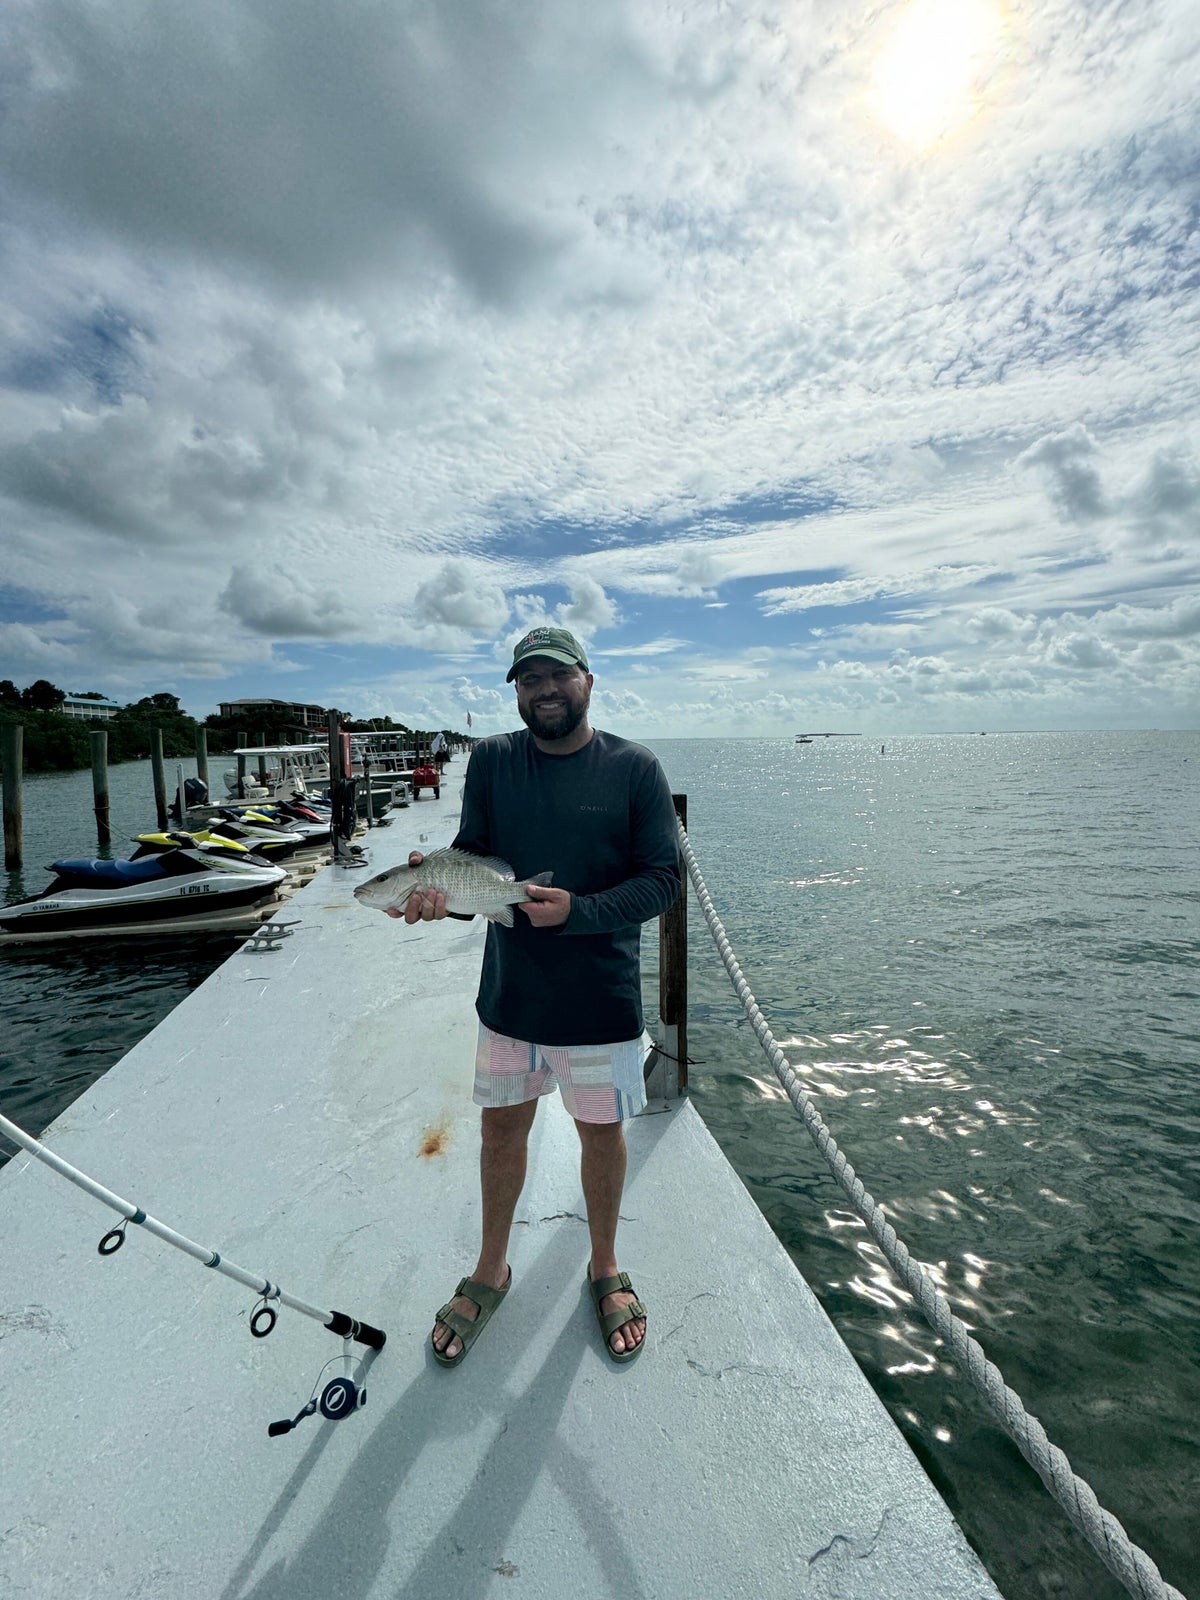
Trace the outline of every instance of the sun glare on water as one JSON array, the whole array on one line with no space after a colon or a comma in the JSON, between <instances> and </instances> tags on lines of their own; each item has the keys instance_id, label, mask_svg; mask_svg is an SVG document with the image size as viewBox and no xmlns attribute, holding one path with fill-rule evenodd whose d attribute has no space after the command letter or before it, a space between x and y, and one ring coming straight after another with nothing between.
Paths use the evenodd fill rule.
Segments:
<instances>
[{"instance_id":1,"label":"sun glare on water","mask_svg":"<svg viewBox=\"0 0 1200 1600\"><path fill-rule=\"evenodd\" d=\"M1006 25L1006 12L1001 0L911 0L903 8L879 55L872 83L871 102L874 115L898 137L917 149L926 149L969 122L981 109L988 81L998 64Z\"/></svg>"}]
</instances>

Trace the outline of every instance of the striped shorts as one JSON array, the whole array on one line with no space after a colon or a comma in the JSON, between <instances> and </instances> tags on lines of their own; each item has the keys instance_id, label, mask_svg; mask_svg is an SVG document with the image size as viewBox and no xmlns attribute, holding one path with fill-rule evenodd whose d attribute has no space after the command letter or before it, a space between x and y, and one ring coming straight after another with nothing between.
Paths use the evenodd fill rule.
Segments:
<instances>
[{"instance_id":1,"label":"striped shorts","mask_svg":"<svg viewBox=\"0 0 1200 1600\"><path fill-rule=\"evenodd\" d=\"M637 1116L647 1103L644 1084L645 1034L633 1040L609 1044L561 1046L537 1045L496 1033L480 1023L475 1066L473 1102L489 1109L522 1104L559 1089L566 1111L581 1123L619 1123Z\"/></svg>"}]
</instances>

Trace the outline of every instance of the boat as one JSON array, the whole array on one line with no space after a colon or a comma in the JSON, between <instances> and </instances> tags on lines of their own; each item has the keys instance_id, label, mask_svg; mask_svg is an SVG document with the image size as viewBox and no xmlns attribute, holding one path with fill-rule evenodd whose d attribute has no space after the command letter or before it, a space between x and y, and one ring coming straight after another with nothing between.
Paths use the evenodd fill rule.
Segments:
<instances>
[{"instance_id":1,"label":"boat","mask_svg":"<svg viewBox=\"0 0 1200 1600\"><path fill-rule=\"evenodd\" d=\"M240 746L234 753L239 759L239 767L227 769L222 776L230 800L263 802L313 798L327 791L331 781L327 745L307 745ZM411 766L416 759L415 752L382 742L395 736L371 734L349 734L350 774L360 783L359 813L367 809L366 788L370 785L372 810L381 811L390 805L406 806L412 797Z\"/></svg>"},{"instance_id":2,"label":"boat","mask_svg":"<svg viewBox=\"0 0 1200 1600\"><path fill-rule=\"evenodd\" d=\"M50 867L55 879L40 893L0 908L0 930L9 933L45 933L211 915L218 911L249 907L273 897L288 876L284 869L257 857L230 839L219 845L198 843L184 833L178 841L135 859L84 859L56 861Z\"/></svg>"},{"instance_id":3,"label":"boat","mask_svg":"<svg viewBox=\"0 0 1200 1600\"><path fill-rule=\"evenodd\" d=\"M330 780L327 746L319 744L238 747L234 753L239 759L238 767L225 770L223 780L229 796L249 800L267 800L286 799L325 788Z\"/></svg>"}]
</instances>

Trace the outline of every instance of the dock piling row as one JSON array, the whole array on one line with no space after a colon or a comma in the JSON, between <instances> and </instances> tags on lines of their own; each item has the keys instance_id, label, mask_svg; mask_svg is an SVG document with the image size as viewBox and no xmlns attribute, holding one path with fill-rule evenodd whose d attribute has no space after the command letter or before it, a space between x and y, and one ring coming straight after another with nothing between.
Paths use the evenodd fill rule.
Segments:
<instances>
[{"instance_id":1,"label":"dock piling row","mask_svg":"<svg viewBox=\"0 0 1200 1600\"><path fill-rule=\"evenodd\" d=\"M92 777L98 846L102 848L111 844L110 805L107 759L108 735L105 730L94 730L90 736Z\"/></svg>"},{"instance_id":2,"label":"dock piling row","mask_svg":"<svg viewBox=\"0 0 1200 1600\"><path fill-rule=\"evenodd\" d=\"M19 870L22 864L23 843L22 782L23 752L23 728L19 725L4 725L0 730L0 777L3 783L3 823L5 868L10 871Z\"/></svg>"}]
</instances>

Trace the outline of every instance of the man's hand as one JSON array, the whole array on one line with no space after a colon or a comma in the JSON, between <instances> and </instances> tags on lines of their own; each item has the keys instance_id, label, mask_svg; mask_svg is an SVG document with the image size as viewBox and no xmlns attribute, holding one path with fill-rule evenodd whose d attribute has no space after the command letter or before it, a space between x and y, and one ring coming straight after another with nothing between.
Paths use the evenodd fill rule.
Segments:
<instances>
[{"instance_id":1,"label":"man's hand","mask_svg":"<svg viewBox=\"0 0 1200 1600\"><path fill-rule=\"evenodd\" d=\"M530 899L518 903L518 909L524 913L535 927L546 928L560 926L567 921L571 908L571 894L564 889L548 886L528 885L526 891Z\"/></svg>"},{"instance_id":2,"label":"man's hand","mask_svg":"<svg viewBox=\"0 0 1200 1600\"><path fill-rule=\"evenodd\" d=\"M420 921L444 920L447 915L445 895L440 891L428 889L416 891L410 895L402 908L389 908L386 913L390 917L402 919L410 925ZM410 868L419 866L424 858L420 851L411 851L407 862Z\"/></svg>"}]
</instances>

